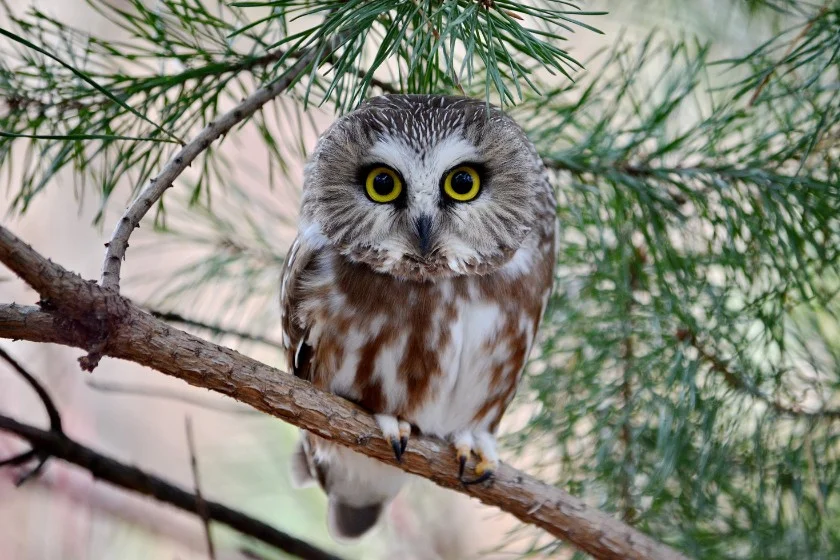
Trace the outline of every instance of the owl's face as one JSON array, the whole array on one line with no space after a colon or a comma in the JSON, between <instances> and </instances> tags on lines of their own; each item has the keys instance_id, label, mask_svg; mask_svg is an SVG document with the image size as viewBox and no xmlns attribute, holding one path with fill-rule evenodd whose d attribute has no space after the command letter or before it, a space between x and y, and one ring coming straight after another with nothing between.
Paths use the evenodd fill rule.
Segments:
<instances>
[{"instance_id":1,"label":"owl's face","mask_svg":"<svg viewBox=\"0 0 840 560\"><path fill-rule=\"evenodd\" d=\"M423 280L472 273L485 274L507 263L523 241L535 219L538 192L547 186L542 162L518 125L496 109L469 98L419 95L396 95L375 98L334 123L322 136L306 169L301 216L301 231L311 244L330 244L351 261L365 263L377 271L408 279Z\"/></svg>"}]
</instances>

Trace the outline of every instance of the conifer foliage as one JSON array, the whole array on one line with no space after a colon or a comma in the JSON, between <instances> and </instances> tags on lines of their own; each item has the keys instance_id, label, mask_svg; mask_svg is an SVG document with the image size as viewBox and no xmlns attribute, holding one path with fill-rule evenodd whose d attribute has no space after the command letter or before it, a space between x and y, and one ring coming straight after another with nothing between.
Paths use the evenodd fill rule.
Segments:
<instances>
[{"instance_id":1,"label":"conifer foliage","mask_svg":"<svg viewBox=\"0 0 840 560\"><path fill-rule=\"evenodd\" d=\"M840 2L749 1L743 6L778 22L770 39L738 57L720 57L713 41L654 33L642 42L607 36L611 47L584 61L572 57L574 41L614 16L566 1L448 0L225 0L86 0L121 31L114 40L79 31L34 8L22 14L7 8L7 24L0 31L0 169L13 179L5 187L9 212L25 213L38 195L56 184L59 173L71 176L79 199L96 197L102 222L161 169L178 145L258 88L292 77L287 90L241 126L255 130L270 163L265 191L277 183L300 184L295 165L305 158L315 112L347 112L369 95L398 92L465 93L503 106L526 128L555 179L562 240L556 273L557 289L517 402L529 414L528 424L505 437L508 451L539 458L544 477L694 558L840 558L840 269ZM223 143L211 145L196 161L191 174L155 205L161 242L195 244L205 251L167 279L166 303L181 311L220 283L240 306L259 298L273 301L284 248L273 228L284 220L236 185L237 169ZM565 545L542 538L528 553L539 556ZM235 205L217 208L213 193L223 188ZM328 48L325 37L341 37L338 48Z\"/></svg>"}]
</instances>

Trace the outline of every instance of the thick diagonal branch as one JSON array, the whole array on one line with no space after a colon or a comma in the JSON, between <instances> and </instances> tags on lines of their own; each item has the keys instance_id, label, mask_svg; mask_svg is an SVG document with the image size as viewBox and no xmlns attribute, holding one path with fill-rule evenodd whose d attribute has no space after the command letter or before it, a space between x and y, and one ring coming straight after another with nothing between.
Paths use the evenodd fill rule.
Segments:
<instances>
[{"instance_id":1,"label":"thick diagonal branch","mask_svg":"<svg viewBox=\"0 0 840 560\"><path fill-rule=\"evenodd\" d=\"M683 559L682 555L633 528L587 505L581 500L560 489L543 483L503 463L491 486L464 486L458 480L455 455L450 446L443 441L427 438L413 440L400 465L395 464L392 450L379 435L377 425L367 412L340 397L317 390L311 384L224 347L206 341L165 324L111 291L86 282L48 261L0 227L0 261L8 262L4 255L30 252L27 261L68 283L68 296L75 295L81 302L96 309L99 298L119 297L128 312L114 324L103 354L142 364L200 387L219 392L353 450L426 478L441 486L457 490L510 513L527 523L536 525L597 558L650 560ZM0 306L0 336L86 347L78 333L61 327L61 322L67 320L60 308L45 312L38 307ZM25 278L30 274L19 267L19 259L11 262L16 273Z\"/></svg>"}]
</instances>

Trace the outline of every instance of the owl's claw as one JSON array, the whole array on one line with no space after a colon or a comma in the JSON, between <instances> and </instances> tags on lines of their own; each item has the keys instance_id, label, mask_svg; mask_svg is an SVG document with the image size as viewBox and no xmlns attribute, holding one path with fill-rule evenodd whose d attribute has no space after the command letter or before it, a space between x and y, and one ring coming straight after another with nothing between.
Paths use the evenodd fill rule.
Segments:
<instances>
[{"instance_id":1,"label":"owl's claw","mask_svg":"<svg viewBox=\"0 0 840 560\"><path fill-rule=\"evenodd\" d=\"M491 470L487 470L483 474L472 480L467 480L461 479L461 483L466 486L480 484L485 482L489 480L494 476L495 472Z\"/></svg>"},{"instance_id":2,"label":"owl's claw","mask_svg":"<svg viewBox=\"0 0 840 560\"><path fill-rule=\"evenodd\" d=\"M475 433L465 432L456 436L454 440L459 464L458 478L462 484L467 485L479 484L491 480L497 471L499 462L496 450L496 443L494 437L488 432ZM477 478L470 480L464 478L465 466L472 451L480 458L474 469Z\"/></svg>"},{"instance_id":3,"label":"owl's claw","mask_svg":"<svg viewBox=\"0 0 840 560\"><path fill-rule=\"evenodd\" d=\"M409 423L391 415L381 414L376 414L375 418L384 436L389 442L394 452L397 463L402 463L402 457L406 449L411 431L411 427Z\"/></svg>"},{"instance_id":4,"label":"owl's claw","mask_svg":"<svg viewBox=\"0 0 840 560\"><path fill-rule=\"evenodd\" d=\"M459 465L459 469L458 476L459 480L463 483L465 482L464 477L464 473L467 460L469 456L463 455L458 455Z\"/></svg>"},{"instance_id":5,"label":"owl's claw","mask_svg":"<svg viewBox=\"0 0 840 560\"><path fill-rule=\"evenodd\" d=\"M392 437L390 440L391 446L394 452L397 462L401 464L403 451L401 447L400 441L396 438Z\"/></svg>"},{"instance_id":6,"label":"owl's claw","mask_svg":"<svg viewBox=\"0 0 840 560\"><path fill-rule=\"evenodd\" d=\"M480 484L493 478L498 467L498 460L482 456L480 452L478 454L482 458L475 468L475 473L478 475L476 479L468 481L461 479L461 482L465 485L471 485Z\"/></svg>"}]
</instances>

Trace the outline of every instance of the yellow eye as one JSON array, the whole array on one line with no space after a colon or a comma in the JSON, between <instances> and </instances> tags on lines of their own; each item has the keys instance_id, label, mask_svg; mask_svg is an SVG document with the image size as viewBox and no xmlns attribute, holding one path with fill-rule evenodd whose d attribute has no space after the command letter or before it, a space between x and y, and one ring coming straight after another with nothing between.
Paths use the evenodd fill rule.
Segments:
<instances>
[{"instance_id":1,"label":"yellow eye","mask_svg":"<svg viewBox=\"0 0 840 560\"><path fill-rule=\"evenodd\" d=\"M444 180L443 190L448 197L456 201L465 202L475 199L478 195L480 190L480 178L478 172L470 166L461 166L454 169L447 174Z\"/></svg>"},{"instance_id":2,"label":"yellow eye","mask_svg":"<svg viewBox=\"0 0 840 560\"><path fill-rule=\"evenodd\" d=\"M386 167L376 167L369 172L366 179L366 192L368 196L372 201L380 203L388 203L393 201L399 197L402 191L402 183L397 173L393 170Z\"/></svg>"}]
</instances>

